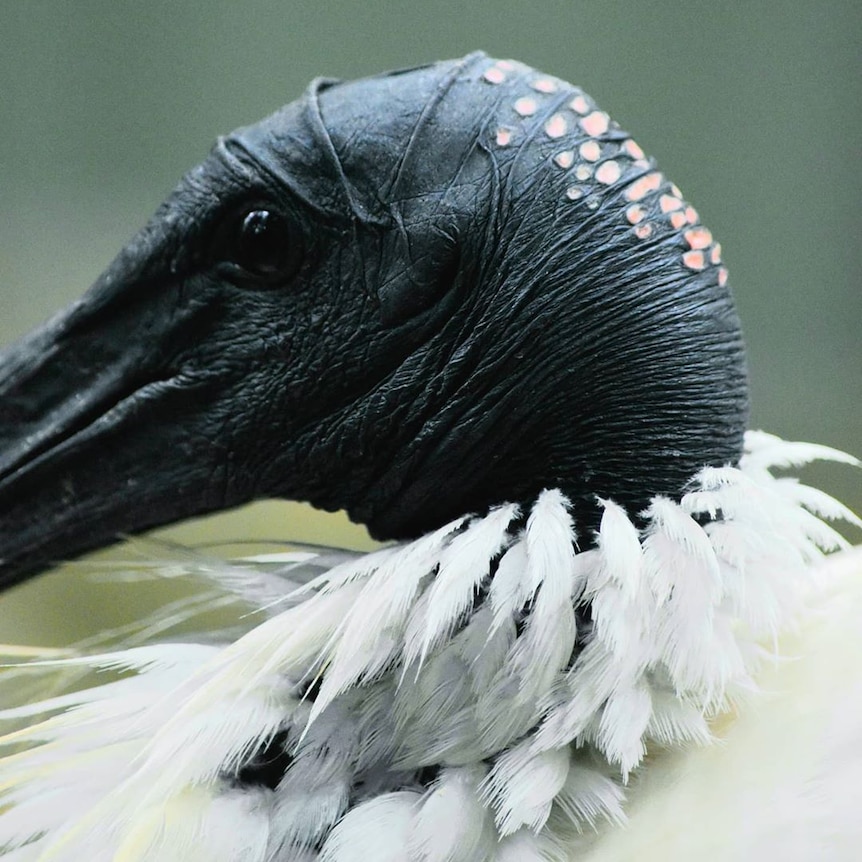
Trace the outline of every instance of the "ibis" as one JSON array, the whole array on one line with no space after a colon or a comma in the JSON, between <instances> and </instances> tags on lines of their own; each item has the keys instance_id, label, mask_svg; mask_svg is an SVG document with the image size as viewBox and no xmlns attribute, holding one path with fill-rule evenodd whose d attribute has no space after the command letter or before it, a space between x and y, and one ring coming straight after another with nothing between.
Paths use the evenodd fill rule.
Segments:
<instances>
[{"instance_id":1,"label":"ibis","mask_svg":"<svg viewBox=\"0 0 862 862\"><path fill-rule=\"evenodd\" d=\"M860 521L839 502L787 474L813 459L859 462L835 450L750 430L745 348L720 246L683 194L628 134L579 88L521 64L479 54L349 82L318 78L301 97L259 123L221 138L77 303L0 354L0 586L8 588L51 565L149 528L262 498L287 498L346 513L384 544L368 554L317 550L282 561L211 564L197 572L237 603L236 622L201 634L44 654L2 673L36 693L0 711L0 858L14 862L98 860L245 862L553 862L646 859L852 859L860 846L858 772L862 747L862 560L850 550L829 520Z\"/></svg>"}]
</instances>

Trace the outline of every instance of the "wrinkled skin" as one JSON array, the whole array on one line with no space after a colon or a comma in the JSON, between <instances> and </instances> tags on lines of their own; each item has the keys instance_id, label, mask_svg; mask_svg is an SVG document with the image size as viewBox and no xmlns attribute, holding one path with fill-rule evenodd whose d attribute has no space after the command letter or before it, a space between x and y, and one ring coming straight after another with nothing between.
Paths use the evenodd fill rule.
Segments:
<instances>
[{"instance_id":1,"label":"wrinkled skin","mask_svg":"<svg viewBox=\"0 0 862 862\"><path fill-rule=\"evenodd\" d=\"M490 86L480 77L491 61L473 54L465 59L349 83L314 82L304 98L218 142L78 303L0 356L0 584L7 586L51 563L154 525L264 497L303 499L327 509L343 508L380 538L410 537L465 512L508 500L528 502L543 487L558 485L572 498L582 536L593 520L595 495L611 496L636 512L653 493L677 494L698 466L736 461L746 420L747 398L741 335L729 292L710 271L695 273L678 265L679 237L669 232L636 246L622 226L620 189L638 173L634 166L594 210L564 200L565 179L546 167L556 144L536 132L517 148L494 147L494 130L529 70L522 66L510 85ZM627 135L612 125L603 140L622 141Z\"/></svg>"}]
</instances>

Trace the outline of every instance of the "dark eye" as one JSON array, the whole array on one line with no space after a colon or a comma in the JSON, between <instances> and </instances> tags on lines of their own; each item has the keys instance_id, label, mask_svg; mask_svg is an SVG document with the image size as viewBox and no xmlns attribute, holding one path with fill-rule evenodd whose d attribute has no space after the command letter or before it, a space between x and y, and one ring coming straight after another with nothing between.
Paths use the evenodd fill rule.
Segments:
<instances>
[{"instance_id":1,"label":"dark eye","mask_svg":"<svg viewBox=\"0 0 862 862\"><path fill-rule=\"evenodd\" d=\"M263 206L258 206L240 212L227 248L222 250L223 258L240 267L249 274L269 279L276 277L285 278L292 276L298 269L302 253L301 242L298 231L292 231L286 217L274 209Z\"/></svg>"}]
</instances>

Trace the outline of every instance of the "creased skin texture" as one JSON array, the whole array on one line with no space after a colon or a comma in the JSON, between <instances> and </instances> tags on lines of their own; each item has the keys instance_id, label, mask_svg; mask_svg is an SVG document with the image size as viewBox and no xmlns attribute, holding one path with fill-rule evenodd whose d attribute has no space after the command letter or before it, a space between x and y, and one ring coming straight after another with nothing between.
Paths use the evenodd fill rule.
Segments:
<instances>
[{"instance_id":1,"label":"creased skin texture","mask_svg":"<svg viewBox=\"0 0 862 862\"><path fill-rule=\"evenodd\" d=\"M628 136L575 87L520 65L472 56L349 83L315 80L303 96L265 120L221 139L78 303L0 356L0 583L9 585L50 563L154 525L264 497L303 499L327 509L344 508L380 539L414 537L468 511L483 512L503 499L528 506L545 487L558 487L569 499L587 542L600 517L596 497L612 497L636 516L656 493L678 497L699 467L737 463L747 415L747 388L741 332L716 244L686 202ZM275 265L261 274L243 243L243 218L255 209L280 217L269 247L283 250Z\"/></svg>"}]
</instances>

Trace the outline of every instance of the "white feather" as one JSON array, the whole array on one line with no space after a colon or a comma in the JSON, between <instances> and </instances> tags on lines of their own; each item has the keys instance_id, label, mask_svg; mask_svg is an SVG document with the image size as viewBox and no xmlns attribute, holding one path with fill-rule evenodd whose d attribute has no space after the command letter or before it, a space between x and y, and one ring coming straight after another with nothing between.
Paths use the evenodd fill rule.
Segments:
<instances>
[{"instance_id":1,"label":"white feather","mask_svg":"<svg viewBox=\"0 0 862 862\"><path fill-rule=\"evenodd\" d=\"M595 629L595 635L612 653L616 661L624 661L626 656L641 655L647 648L646 644L648 617L645 613L652 603L648 585L643 576L643 552L637 531L621 507L605 499L602 504L604 510L597 539L599 554L598 565L586 579L584 596L591 604L591 614Z\"/></svg>"},{"instance_id":2,"label":"white feather","mask_svg":"<svg viewBox=\"0 0 862 862\"><path fill-rule=\"evenodd\" d=\"M528 520L525 536L527 552L527 566L525 575L533 593L533 607L523 635L516 643L512 652L513 671L520 683L518 698L525 702L541 702L547 694L555 675L566 666L572 654L576 632L575 616L571 598L573 590L573 565L576 539L573 523L568 511L569 501L557 491L544 491L539 497Z\"/></svg>"},{"instance_id":3,"label":"white feather","mask_svg":"<svg viewBox=\"0 0 862 862\"><path fill-rule=\"evenodd\" d=\"M518 515L518 506L502 506L476 523L470 529L454 538L441 554L438 572L429 590L424 629L419 658L422 662L431 648L453 632L457 623L472 605L482 582L488 576L490 563L508 542L507 530L509 523ZM405 649L405 663L410 664L415 657L415 647L408 643Z\"/></svg>"},{"instance_id":4,"label":"white feather","mask_svg":"<svg viewBox=\"0 0 862 862\"><path fill-rule=\"evenodd\" d=\"M745 452L739 465L744 471L753 470L767 470L800 467L815 461L822 460L856 466L860 465L859 459L838 450L819 444L785 441L778 437L761 431L747 431L745 437Z\"/></svg>"},{"instance_id":5,"label":"white feather","mask_svg":"<svg viewBox=\"0 0 862 862\"><path fill-rule=\"evenodd\" d=\"M556 800L556 804L560 812L579 832L587 828L596 830L603 821L619 826L627 822L623 807L625 795L620 786L595 766L575 762L570 765L565 783Z\"/></svg>"},{"instance_id":6,"label":"white feather","mask_svg":"<svg viewBox=\"0 0 862 862\"><path fill-rule=\"evenodd\" d=\"M450 537L460 525L460 519L384 558L383 564L368 574L364 586L333 635L325 654L327 670L321 690L312 710L311 719L316 718L336 696L360 680L373 678L390 660L401 647L404 628L422 580L434 571ZM497 540L505 533L505 526L498 531Z\"/></svg>"},{"instance_id":7,"label":"white feather","mask_svg":"<svg viewBox=\"0 0 862 862\"><path fill-rule=\"evenodd\" d=\"M421 803L416 813L409 844L409 858L422 862L491 862L498 843L492 817L479 799L479 785L487 771L480 765L470 767L444 769Z\"/></svg>"},{"instance_id":8,"label":"white feather","mask_svg":"<svg viewBox=\"0 0 862 862\"><path fill-rule=\"evenodd\" d=\"M523 829L511 835L502 838L498 846L494 862L568 862L569 854L564 843L547 830L538 836L530 830Z\"/></svg>"},{"instance_id":9,"label":"white feather","mask_svg":"<svg viewBox=\"0 0 862 862\"><path fill-rule=\"evenodd\" d=\"M335 827L321 850L320 862L404 862L409 859L408 850L416 817L416 813L422 797L417 793L403 791L383 795L363 803L352 809Z\"/></svg>"},{"instance_id":10,"label":"white feather","mask_svg":"<svg viewBox=\"0 0 862 862\"><path fill-rule=\"evenodd\" d=\"M497 826L502 836L510 835L524 827L538 833L547 821L555 798L565 784L569 768L570 755L567 747L534 753L528 741L509 750L499 757L487 779L484 790L484 799L494 807Z\"/></svg>"},{"instance_id":11,"label":"white feather","mask_svg":"<svg viewBox=\"0 0 862 862\"><path fill-rule=\"evenodd\" d=\"M519 539L501 557L489 591L489 601L494 614L493 619L492 631L496 631L501 626L516 616L528 603L532 595L529 583L524 576L527 568L527 546L525 541Z\"/></svg>"},{"instance_id":12,"label":"white feather","mask_svg":"<svg viewBox=\"0 0 862 862\"><path fill-rule=\"evenodd\" d=\"M265 862L269 831L269 800L264 792L225 791L216 795L203 789L190 788L163 804L142 811L117 849L113 858L118 862L188 862L192 860L215 862Z\"/></svg>"}]
</instances>

